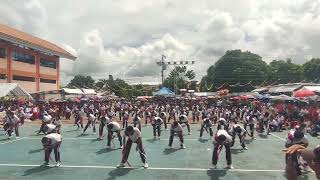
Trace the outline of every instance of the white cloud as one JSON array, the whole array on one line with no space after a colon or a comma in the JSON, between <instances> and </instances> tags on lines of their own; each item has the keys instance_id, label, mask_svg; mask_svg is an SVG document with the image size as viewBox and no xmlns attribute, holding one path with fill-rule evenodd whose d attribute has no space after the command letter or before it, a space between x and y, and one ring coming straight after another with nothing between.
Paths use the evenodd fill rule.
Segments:
<instances>
[{"instance_id":1,"label":"white cloud","mask_svg":"<svg viewBox=\"0 0 320 180\"><path fill-rule=\"evenodd\" d=\"M81 0L74 1L28 0L23 2L16 0L1 0L0 5L0 22L12 26L56 43L78 56L77 61L62 60L62 79L65 84L74 75L79 73L91 75L97 78L106 78L109 74L134 79L133 76L153 76L152 81L160 75L160 69L154 63L160 59L162 54L166 54L169 60L179 60L184 59L197 61L193 69L200 75L204 75L208 67L216 61L226 50L239 48L259 54L267 61L277 58L291 58L296 62L301 63L305 62L306 58L320 56L318 45L320 41L320 0L301 0L297 1L287 0L270 0L266 1L246 0L227 0L215 1L207 0L189 1L179 0L175 1L165 0L121 0L115 1L111 0L101 1L95 0L91 1Z\"/></svg>"}]
</instances>

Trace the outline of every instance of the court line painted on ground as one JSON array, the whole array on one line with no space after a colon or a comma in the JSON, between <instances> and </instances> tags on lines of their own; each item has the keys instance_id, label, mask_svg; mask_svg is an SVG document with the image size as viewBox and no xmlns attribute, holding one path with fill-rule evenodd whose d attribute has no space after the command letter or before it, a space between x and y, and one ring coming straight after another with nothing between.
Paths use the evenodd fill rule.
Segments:
<instances>
[{"instance_id":1,"label":"court line painted on ground","mask_svg":"<svg viewBox=\"0 0 320 180\"><path fill-rule=\"evenodd\" d=\"M18 141L25 139L27 139L27 137L21 137L23 138L18 138L13 140L9 140L5 142L1 143L0 144L0 145L12 143Z\"/></svg>"},{"instance_id":2,"label":"court line painted on ground","mask_svg":"<svg viewBox=\"0 0 320 180\"><path fill-rule=\"evenodd\" d=\"M77 138L79 137L64 138L64 137L61 139L66 140L93 140L98 138L92 137L81 137ZM206 139L190 138L186 138L183 140L190 141L200 141L198 140L207 141L211 141L211 139ZM279 141L282 139L254 139L256 140L252 140L255 141ZM162 139L142 138L144 140L164 141L169 141L169 139ZM24 137L24 139L37 140L39 140L43 137ZM108 139L104 139L100 141L106 140ZM250 140L249 138L248 140Z\"/></svg>"},{"instance_id":3,"label":"court line painted on ground","mask_svg":"<svg viewBox=\"0 0 320 180\"><path fill-rule=\"evenodd\" d=\"M286 141L286 139L285 139L273 134L274 133L270 133L271 135L283 141Z\"/></svg>"},{"instance_id":4,"label":"court line painted on ground","mask_svg":"<svg viewBox=\"0 0 320 180\"><path fill-rule=\"evenodd\" d=\"M178 171L222 171L241 172L285 172L284 170L274 169L221 169L201 168L179 168L159 167L149 167L149 168L145 170L159 170ZM117 169L117 167L113 166L88 166L82 165L84 166L76 165L62 165L58 168L83 168L102 169ZM40 165L30 164L0 164L0 166L7 167L41 167ZM124 167L124 169L143 169L143 167L137 166L135 167ZM49 165L49 167L56 167L53 165Z\"/></svg>"}]
</instances>

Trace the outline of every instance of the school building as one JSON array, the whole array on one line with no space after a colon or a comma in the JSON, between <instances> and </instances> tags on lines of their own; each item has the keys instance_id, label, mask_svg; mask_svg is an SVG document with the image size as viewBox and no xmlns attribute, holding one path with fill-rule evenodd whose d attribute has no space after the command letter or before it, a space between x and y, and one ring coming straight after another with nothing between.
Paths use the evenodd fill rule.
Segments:
<instances>
[{"instance_id":1,"label":"school building","mask_svg":"<svg viewBox=\"0 0 320 180\"><path fill-rule=\"evenodd\" d=\"M34 36L10 27L2 24L0 24L0 83L17 83L27 91L31 93L42 91L59 90L60 66L60 57L72 60L76 60L76 57L60 47L52 43Z\"/></svg>"}]
</instances>

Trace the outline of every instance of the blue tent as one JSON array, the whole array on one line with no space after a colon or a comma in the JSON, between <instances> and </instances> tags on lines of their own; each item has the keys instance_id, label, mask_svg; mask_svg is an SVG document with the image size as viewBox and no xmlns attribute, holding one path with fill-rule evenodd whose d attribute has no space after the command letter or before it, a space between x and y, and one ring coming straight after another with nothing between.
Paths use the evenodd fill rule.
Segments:
<instances>
[{"instance_id":1,"label":"blue tent","mask_svg":"<svg viewBox=\"0 0 320 180\"><path fill-rule=\"evenodd\" d=\"M163 87L158 91L153 93L154 96L173 96L174 94L171 90L165 87Z\"/></svg>"}]
</instances>

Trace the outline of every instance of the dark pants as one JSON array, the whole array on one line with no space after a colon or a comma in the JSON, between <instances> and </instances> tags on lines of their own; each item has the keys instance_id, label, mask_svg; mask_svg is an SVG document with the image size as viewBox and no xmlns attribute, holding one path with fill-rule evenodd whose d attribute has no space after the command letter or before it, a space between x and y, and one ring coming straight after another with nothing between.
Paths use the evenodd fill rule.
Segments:
<instances>
[{"instance_id":1,"label":"dark pants","mask_svg":"<svg viewBox=\"0 0 320 180\"><path fill-rule=\"evenodd\" d=\"M127 142L123 150L122 155L123 155L122 157L122 161L120 162L125 163L126 163L128 159L132 144L133 143L130 138L127 141ZM144 151L141 138L139 138L135 143L137 144L137 148L138 148L141 159L144 164L146 162L146 158L145 151Z\"/></svg>"},{"instance_id":2,"label":"dark pants","mask_svg":"<svg viewBox=\"0 0 320 180\"><path fill-rule=\"evenodd\" d=\"M245 135L241 135L240 133L233 133L232 135L232 139L231 146L232 148L235 142L236 135L238 135L240 143L243 148L245 148L245 143L244 139Z\"/></svg>"},{"instance_id":3,"label":"dark pants","mask_svg":"<svg viewBox=\"0 0 320 180\"><path fill-rule=\"evenodd\" d=\"M225 145L221 144L215 144L214 147L213 155L212 160L212 164L215 165L216 165L219 157L219 153L221 153L217 151L221 151L220 147L221 149L224 145L226 150L226 155L227 165L231 165L232 163L231 155L231 151L230 144L228 143L223 144Z\"/></svg>"},{"instance_id":4,"label":"dark pants","mask_svg":"<svg viewBox=\"0 0 320 180\"><path fill-rule=\"evenodd\" d=\"M123 121L122 125L123 129L127 127L128 125L128 119L124 118L123 117Z\"/></svg>"},{"instance_id":5,"label":"dark pants","mask_svg":"<svg viewBox=\"0 0 320 180\"><path fill-rule=\"evenodd\" d=\"M153 128L153 133L156 138L157 135L157 133L159 138L161 134L161 125L157 124L152 124Z\"/></svg>"},{"instance_id":6,"label":"dark pants","mask_svg":"<svg viewBox=\"0 0 320 180\"><path fill-rule=\"evenodd\" d=\"M108 139L107 146L110 146L110 143L113 137L113 133L115 132L109 131L108 132ZM122 146L122 137L120 133L120 131L114 133L117 133L118 139L120 143L120 146Z\"/></svg>"},{"instance_id":7,"label":"dark pants","mask_svg":"<svg viewBox=\"0 0 320 180\"><path fill-rule=\"evenodd\" d=\"M134 122L134 127L138 127L138 128L140 131L141 133L141 123L140 122L136 123L138 122Z\"/></svg>"},{"instance_id":8,"label":"dark pants","mask_svg":"<svg viewBox=\"0 0 320 180\"><path fill-rule=\"evenodd\" d=\"M45 162L48 163L49 163L50 157L50 155L53 149L55 156L55 161L57 162L61 162L60 157L60 153L59 149L60 149L61 142L58 143L52 147L45 149Z\"/></svg>"},{"instance_id":9,"label":"dark pants","mask_svg":"<svg viewBox=\"0 0 320 180\"><path fill-rule=\"evenodd\" d=\"M204 129L205 130L207 131L209 129L210 136L213 136L213 133L211 125L210 127L206 127L206 125L201 125L200 133L200 137L202 137Z\"/></svg>"},{"instance_id":10,"label":"dark pants","mask_svg":"<svg viewBox=\"0 0 320 180\"><path fill-rule=\"evenodd\" d=\"M43 121L38 132L39 135L41 132L45 133L44 128L44 127L48 124L44 122Z\"/></svg>"},{"instance_id":11,"label":"dark pants","mask_svg":"<svg viewBox=\"0 0 320 180\"><path fill-rule=\"evenodd\" d=\"M75 124L76 124L79 129L80 127L83 128L83 125L82 118L75 118Z\"/></svg>"},{"instance_id":12,"label":"dark pants","mask_svg":"<svg viewBox=\"0 0 320 180\"><path fill-rule=\"evenodd\" d=\"M176 132L172 131L170 132L169 145L171 148L173 141L175 133ZM179 138L182 145L184 142L182 130L181 132L177 132Z\"/></svg>"},{"instance_id":13,"label":"dark pants","mask_svg":"<svg viewBox=\"0 0 320 180\"><path fill-rule=\"evenodd\" d=\"M145 119L145 125L147 125L148 121L148 119L151 120L151 117L150 116L146 116Z\"/></svg>"},{"instance_id":14,"label":"dark pants","mask_svg":"<svg viewBox=\"0 0 320 180\"><path fill-rule=\"evenodd\" d=\"M103 134L104 126L105 128L105 123L100 123L99 128L99 137L101 138Z\"/></svg>"},{"instance_id":15,"label":"dark pants","mask_svg":"<svg viewBox=\"0 0 320 180\"><path fill-rule=\"evenodd\" d=\"M92 124L93 128L93 133L97 132L96 131L95 122L89 121L89 119L83 131L84 133L86 131L90 124Z\"/></svg>"},{"instance_id":16,"label":"dark pants","mask_svg":"<svg viewBox=\"0 0 320 180\"><path fill-rule=\"evenodd\" d=\"M16 125L12 124L8 124L8 123L4 125L4 130L7 131L7 132L10 138L12 135L14 129L15 132L16 137L19 137L19 124L14 124Z\"/></svg>"},{"instance_id":17,"label":"dark pants","mask_svg":"<svg viewBox=\"0 0 320 180\"><path fill-rule=\"evenodd\" d=\"M194 124L196 120L198 123L200 119L199 116L193 115L193 119L192 117L193 121Z\"/></svg>"}]
</instances>

